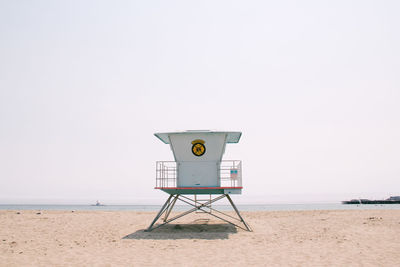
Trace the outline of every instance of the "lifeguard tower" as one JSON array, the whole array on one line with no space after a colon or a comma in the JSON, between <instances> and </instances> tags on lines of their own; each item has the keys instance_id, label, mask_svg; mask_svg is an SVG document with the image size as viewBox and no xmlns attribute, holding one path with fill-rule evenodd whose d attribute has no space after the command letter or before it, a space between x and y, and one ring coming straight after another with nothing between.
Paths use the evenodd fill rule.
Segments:
<instances>
[{"instance_id":1,"label":"lifeguard tower","mask_svg":"<svg viewBox=\"0 0 400 267\"><path fill-rule=\"evenodd\" d=\"M242 166L240 160L222 160L225 149L226 143L238 143L241 136L241 132L224 132L216 131L201 130L197 131L192 131L161 133L155 133L156 137L166 144L169 144L174 156L175 161L160 161L156 162L156 188L165 192L170 195L146 231L150 231L193 212L204 212L245 230L251 231L250 227L244 220L229 195L232 194L241 194L242 188ZM212 207L213 203L226 197L237 215L237 218L228 214L219 211ZM192 206L193 208L172 218L168 218L177 200ZM156 225L155 224L164 214L164 217L161 223Z\"/></svg>"}]
</instances>

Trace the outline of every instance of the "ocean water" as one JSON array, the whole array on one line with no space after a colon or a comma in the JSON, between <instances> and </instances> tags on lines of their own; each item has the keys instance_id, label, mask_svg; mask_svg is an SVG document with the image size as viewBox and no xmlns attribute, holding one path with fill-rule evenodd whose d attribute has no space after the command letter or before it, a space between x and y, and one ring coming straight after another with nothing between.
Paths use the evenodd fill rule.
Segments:
<instances>
[{"instance_id":1,"label":"ocean water","mask_svg":"<svg viewBox=\"0 0 400 267\"><path fill-rule=\"evenodd\" d=\"M323 204L320 203L316 204L271 204L249 205L236 205L240 211L291 211L314 210L363 210L380 209L385 210L389 209L400 210L400 204L392 204L368 205L364 204L360 205L346 205L339 203L325 203ZM159 210L163 203L159 205L107 205L103 206L81 205L0 205L0 210L40 210L79 211L147 211L154 212ZM228 205L214 205L211 207L225 211L232 210L232 207ZM184 211L190 209L192 206L184 205L176 205L173 210L180 211Z\"/></svg>"}]
</instances>

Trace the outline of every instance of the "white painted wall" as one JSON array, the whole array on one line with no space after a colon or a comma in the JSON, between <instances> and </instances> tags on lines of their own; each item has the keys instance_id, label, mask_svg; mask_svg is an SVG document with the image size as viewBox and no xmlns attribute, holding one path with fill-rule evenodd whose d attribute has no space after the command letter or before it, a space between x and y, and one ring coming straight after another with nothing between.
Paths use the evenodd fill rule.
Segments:
<instances>
[{"instance_id":1,"label":"white painted wall","mask_svg":"<svg viewBox=\"0 0 400 267\"><path fill-rule=\"evenodd\" d=\"M184 162L178 162L178 174L177 187L216 187L220 186L219 172L218 169L219 165L219 161L188 161Z\"/></svg>"},{"instance_id":2,"label":"white painted wall","mask_svg":"<svg viewBox=\"0 0 400 267\"><path fill-rule=\"evenodd\" d=\"M170 134L171 147L173 151L176 162L183 161L221 161L225 146L226 133L193 133L189 132L187 133L182 133ZM200 139L205 141L206 150L205 154L199 157L192 154L192 140Z\"/></svg>"},{"instance_id":3,"label":"white painted wall","mask_svg":"<svg viewBox=\"0 0 400 267\"><path fill-rule=\"evenodd\" d=\"M169 136L172 150L178 167L178 176L177 187L215 187L220 186L219 175L219 167L225 148L226 133L193 133L190 132L186 133L182 133L172 134ZM204 141L204 145L206 148L206 152L201 156L195 156L192 152L192 140L200 139Z\"/></svg>"}]
</instances>

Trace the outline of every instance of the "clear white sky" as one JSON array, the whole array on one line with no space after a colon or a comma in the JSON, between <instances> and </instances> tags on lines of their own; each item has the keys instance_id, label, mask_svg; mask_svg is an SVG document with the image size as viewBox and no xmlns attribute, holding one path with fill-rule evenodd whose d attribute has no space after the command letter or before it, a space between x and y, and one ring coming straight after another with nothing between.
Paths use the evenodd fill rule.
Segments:
<instances>
[{"instance_id":1,"label":"clear white sky","mask_svg":"<svg viewBox=\"0 0 400 267\"><path fill-rule=\"evenodd\" d=\"M98 199L107 203L161 203L167 194L153 189L155 182L155 160L172 160L170 149L153 136L154 132L195 129L238 130L243 132L241 143L226 147L225 159L242 159L244 168L244 192L234 198L243 203L334 201L356 197L383 198L400 193L400 1L390 1L149 1L4 1L0 2L0 203L91 203Z\"/></svg>"}]
</instances>

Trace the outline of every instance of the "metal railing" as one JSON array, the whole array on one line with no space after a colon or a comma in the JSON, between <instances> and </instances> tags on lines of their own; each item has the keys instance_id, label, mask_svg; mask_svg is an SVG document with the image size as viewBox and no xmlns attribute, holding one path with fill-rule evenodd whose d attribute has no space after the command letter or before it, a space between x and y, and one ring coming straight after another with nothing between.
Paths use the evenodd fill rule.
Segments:
<instances>
[{"instance_id":1,"label":"metal railing","mask_svg":"<svg viewBox=\"0 0 400 267\"><path fill-rule=\"evenodd\" d=\"M219 168L220 177L221 187L242 187L242 164L240 160L223 160L222 162L221 160L220 170Z\"/></svg>"},{"instance_id":2,"label":"metal railing","mask_svg":"<svg viewBox=\"0 0 400 267\"><path fill-rule=\"evenodd\" d=\"M177 185L177 162L173 161L157 161L156 164L156 187L166 188L171 187L176 187Z\"/></svg>"},{"instance_id":3,"label":"metal railing","mask_svg":"<svg viewBox=\"0 0 400 267\"><path fill-rule=\"evenodd\" d=\"M242 164L240 160L222 160L219 168L220 186L223 187L242 187ZM156 187L161 188L170 188L177 187L177 162L173 161L156 161Z\"/></svg>"}]
</instances>

